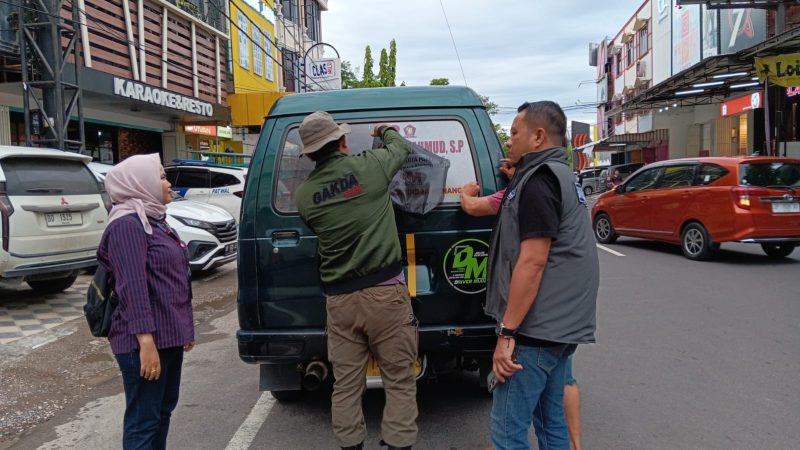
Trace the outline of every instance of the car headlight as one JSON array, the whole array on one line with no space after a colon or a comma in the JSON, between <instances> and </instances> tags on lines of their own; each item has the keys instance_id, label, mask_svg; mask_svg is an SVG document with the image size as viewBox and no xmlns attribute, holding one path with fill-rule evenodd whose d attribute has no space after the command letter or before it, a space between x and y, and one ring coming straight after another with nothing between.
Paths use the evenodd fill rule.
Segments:
<instances>
[{"instance_id":1,"label":"car headlight","mask_svg":"<svg viewBox=\"0 0 800 450\"><path fill-rule=\"evenodd\" d=\"M201 220L195 219L176 216L172 216L177 220L187 226L197 228L208 230L212 230L215 228L213 224Z\"/></svg>"}]
</instances>

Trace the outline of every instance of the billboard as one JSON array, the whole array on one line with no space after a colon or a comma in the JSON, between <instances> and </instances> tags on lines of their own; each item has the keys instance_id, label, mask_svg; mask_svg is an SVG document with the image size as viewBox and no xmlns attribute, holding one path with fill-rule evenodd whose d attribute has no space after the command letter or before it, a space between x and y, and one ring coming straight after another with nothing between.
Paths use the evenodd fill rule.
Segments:
<instances>
[{"instance_id":1,"label":"billboard","mask_svg":"<svg viewBox=\"0 0 800 450\"><path fill-rule=\"evenodd\" d=\"M720 12L720 37L721 53L724 54L734 53L753 46L760 43L766 39L766 22L767 14L765 10L757 9L725 9Z\"/></svg>"},{"instance_id":2,"label":"billboard","mask_svg":"<svg viewBox=\"0 0 800 450\"><path fill-rule=\"evenodd\" d=\"M672 32L672 51L673 55L672 66L672 75L676 74L692 66L701 61L701 38L700 34L701 26L701 12L700 5L688 5L678 6L676 0L673 1Z\"/></svg>"},{"instance_id":3,"label":"billboard","mask_svg":"<svg viewBox=\"0 0 800 450\"><path fill-rule=\"evenodd\" d=\"M702 42L702 57L703 59L720 54L719 53L719 12L716 10L710 10L703 6L702 9L702 15L703 19L702 28L703 37Z\"/></svg>"}]
</instances>

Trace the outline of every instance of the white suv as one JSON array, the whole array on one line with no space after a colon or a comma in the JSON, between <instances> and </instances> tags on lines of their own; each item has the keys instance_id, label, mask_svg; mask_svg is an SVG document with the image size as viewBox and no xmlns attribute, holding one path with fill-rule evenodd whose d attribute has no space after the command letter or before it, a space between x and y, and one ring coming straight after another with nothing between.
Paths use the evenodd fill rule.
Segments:
<instances>
[{"instance_id":1,"label":"white suv","mask_svg":"<svg viewBox=\"0 0 800 450\"><path fill-rule=\"evenodd\" d=\"M166 205L167 221L169 225L177 231L182 241L186 243L188 249L190 261L190 267L193 272L209 270L235 260L237 256L237 248L238 226L232 215L224 209L213 205L187 200L174 192L172 201ZM114 166L94 162L89 164L90 168L104 178L108 172Z\"/></svg>"},{"instance_id":2,"label":"white suv","mask_svg":"<svg viewBox=\"0 0 800 450\"><path fill-rule=\"evenodd\" d=\"M193 272L209 270L235 260L237 256L237 249L238 227L233 217L225 210L216 206L187 200L176 195L172 202L167 205L167 223L175 229L182 240L187 244L190 261L190 267Z\"/></svg>"},{"instance_id":3,"label":"white suv","mask_svg":"<svg viewBox=\"0 0 800 450\"><path fill-rule=\"evenodd\" d=\"M13 285L25 281L36 291L44 293L58 293L71 286L82 269L96 266L96 253L107 219L111 204L102 182L87 166L90 157L64 151L35 148L0 146L0 231L2 238L0 249L0 282Z\"/></svg>"},{"instance_id":4,"label":"white suv","mask_svg":"<svg viewBox=\"0 0 800 450\"><path fill-rule=\"evenodd\" d=\"M194 163L188 162L182 162L165 166L165 172L173 190L186 199L218 206L226 210L238 221L240 216L241 204L245 185L246 169L235 167L222 166L198 161Z\"/></svg>"}]
</instances>

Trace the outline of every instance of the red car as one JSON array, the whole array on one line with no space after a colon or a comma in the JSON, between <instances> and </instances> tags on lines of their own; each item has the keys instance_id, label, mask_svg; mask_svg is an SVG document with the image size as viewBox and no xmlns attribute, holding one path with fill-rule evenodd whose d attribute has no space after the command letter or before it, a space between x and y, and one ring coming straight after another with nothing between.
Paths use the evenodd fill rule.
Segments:
<instances>
[{"instance_id":1,"label":"red car","mask_svg":"<svg viewBox=\"0 0 800 450\"><path fill-rule=\"evenodd\" d=\"M662 161L645 166L629 177L624 183L600 196L592 209L595 238L601 243L612 243L620 236L651 239L680 244L685 257L695 260L708 260L723 242L759 243L769 257L781 258L788 256L800 242L800 159L749 156L745 157L707 157Z\"/></svg>"}]
</instances>

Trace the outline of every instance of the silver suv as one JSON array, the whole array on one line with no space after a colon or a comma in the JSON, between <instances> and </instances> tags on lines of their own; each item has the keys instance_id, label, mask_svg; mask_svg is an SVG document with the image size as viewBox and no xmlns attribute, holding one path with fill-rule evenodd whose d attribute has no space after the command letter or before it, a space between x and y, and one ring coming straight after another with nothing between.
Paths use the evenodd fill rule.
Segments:
<instances>
[{"instance_id":1,"label":"silver suv","mask_svg":"<svg viewBox=\"0 0 800 450\"><path fill-rule=\"evenodd\" d=\"M579 175L579 181L583 190L585 195L589 196L595 193L601 192L604 190L605 176L602 174L604 169L609 166L598 166L581 171Z\"/></svg>"},{"instance_id":2,"label":"silver suv","mask_svg":"<svg viewBox=\"0 0 800 450\"><path fill-rule=\"evenodd\" d=\"M96 251L106 224L111 202L100 179L87 167L90 157L62 151L35 148L0 146L0 231L2 238L0 249L0 284L13 285L26 281L32 289L42 293L58 293L71 286L82 269L96 266Z\"/></svg>"}]
</instances>

